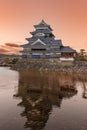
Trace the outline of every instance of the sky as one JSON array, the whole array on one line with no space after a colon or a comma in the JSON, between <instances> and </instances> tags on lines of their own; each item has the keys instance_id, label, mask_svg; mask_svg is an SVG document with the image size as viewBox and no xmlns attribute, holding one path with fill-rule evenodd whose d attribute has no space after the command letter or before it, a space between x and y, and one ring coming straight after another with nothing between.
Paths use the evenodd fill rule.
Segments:
<instances>
[{"instance_id":1,"label":"sky","mask_svg":"<svg viewBox=\"0 0 87 130\"><path fill-rule=\"evenodd\" d=\"M28 42L24 39L30 37L32 37L31 36L30 32L34 31L34 29L33 25L39 24L41 20L44 19L47 24L50 24L53 30L53 32L56 37L56 39L61 39L64 46L70 46L78 51L82 48L84 48L87 52L87 0L0 0L0 53L13 53L18 52L18 49L20 49L19 45L27 43Z\"/></svg>"}]
</instances>

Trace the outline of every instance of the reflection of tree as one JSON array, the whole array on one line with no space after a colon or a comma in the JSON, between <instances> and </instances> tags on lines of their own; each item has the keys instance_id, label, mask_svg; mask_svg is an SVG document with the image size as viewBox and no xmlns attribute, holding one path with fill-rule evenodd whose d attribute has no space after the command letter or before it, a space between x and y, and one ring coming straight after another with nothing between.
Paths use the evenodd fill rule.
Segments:
<instances>
[{"instance_id":1,"label":"reflection of tree","mask_svg":"<svg viewBox=\"0 0 87 130\"><path fill-rule=\"evenodd\" d=\"M85 99L87 99L87 85L84 81L83 84L83 90L82 97Z\"/></svg>"},{"instance_id":2,"label":"reflection of tree","mask_svg":"<svg viewBox=\"0 0 87 130\"><path fill-rule=\"evenodd\" d=\"M63 98L69 98L75 95L78 92L75 90L73 78L70 78L70 76L65 74L65 76L63 73L63 75L55 73L50 73L44 72L46 73L34 72L20 72L20 78L19 83L18 92L16 96L18 96L22 98L22 102L17 105L22 106L25 108L23 112L22 111L21 116L25 116L27 119L27 121L25 123L25 128L31 128L31 130L41 130L44 128L47 121L52 110L52 106L54 105L58 107L61 107L61 105Z\"/></svg>"}]
</instances>

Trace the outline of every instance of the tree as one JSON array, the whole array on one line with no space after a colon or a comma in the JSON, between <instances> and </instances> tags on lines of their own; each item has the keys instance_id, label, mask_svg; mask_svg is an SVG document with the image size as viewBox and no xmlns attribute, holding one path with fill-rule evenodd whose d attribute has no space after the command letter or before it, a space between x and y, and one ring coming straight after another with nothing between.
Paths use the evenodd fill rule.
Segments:
<instances>
[{"instance_id":1,"label":"tree","mask_svg":"<svg viewBox=\"0 0 87 130\"><path fill-rule=\"evenodd\" d=\"M85 49L80 49L80 55L83 56L86 54Z\"/></svg>"},{"instance_id":2,"label":"tree","mask_svg":"<svg viewBox=\"0 0 87 130\"><path fill-rule=\"evenodd\" d=\"M5 59L4 57L3 63L5 64L9 64L10 62L10 60L7 56Z\"/></svg>"},{"instance_id":3,"label":"tree","mask_svg":"<svg viewBox=\"0 0 87 130\"><path fill-rule=\"evenodd\" d=\"M18 60L18 58L14 58L13 60L12 58L12 64L16 64Z\"/></svg>"},{"instance_id":4,"label":"tree","mask_svg":"<svg viewBox=\"0 0 87 130\"><path fill-rule=\"evenodd\" d=\"M85 49L80 49L80 52L76 54L76 60L81 60L82 61L87 60L87 55Z\"/></svg>"}]
</instances>

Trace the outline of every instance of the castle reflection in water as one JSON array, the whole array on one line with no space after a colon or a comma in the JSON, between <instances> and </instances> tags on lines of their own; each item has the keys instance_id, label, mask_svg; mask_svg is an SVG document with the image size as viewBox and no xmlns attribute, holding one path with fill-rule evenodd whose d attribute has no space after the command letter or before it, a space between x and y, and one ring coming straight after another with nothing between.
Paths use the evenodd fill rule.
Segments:
<instances>
[{"instance_id":1,"label":"castle reflection in water","mask_svg":"<svg viewBox=\"0 0 87 130\"><path fill-rule=\"evenodd\" d=\"M26 117L26 121L24 125L25 128L29 128L32 130L40 130L44 129L45 126L49 118L50 113L51 114L53 106L58 107L61 109L62 101L63 99L70 98L75 95L77 94L76 85L75 83L77 79L76 78L76 77L71 74L71 75L67 73L48 72L47 72L28 72L23 71L19 73L21 74L20 75L18 91L15 96L18 97L19 97L23 100L17 106L24 107L24 111L21 114L21 116ZM84 91L83 93L83 97L85 97L84 95Z\"/></svg>"}]
</instances>

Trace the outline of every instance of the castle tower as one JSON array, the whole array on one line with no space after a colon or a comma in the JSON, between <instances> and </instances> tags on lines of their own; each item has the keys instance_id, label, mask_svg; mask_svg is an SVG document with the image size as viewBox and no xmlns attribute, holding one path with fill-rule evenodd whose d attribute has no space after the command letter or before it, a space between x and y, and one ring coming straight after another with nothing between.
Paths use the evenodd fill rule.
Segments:
<instances>
[{"instance_id":1,"label":"castle tower","mask_svg":"<svg viewBox=\"0 0 87 130\"><path fill-rule=\"evenodd\" d=\"M22 45L23 49L22 56L24 58L59 58L61 61L65 59L63 58L69 57L67 56L73 57L73 55L75 52L75 50L74 50L68 46L66 48L66 46L64 47L61 40L56 40L54 35L53 32L52 28L43 20L39 23L40 24L34 25L35 31L29 33L33 36L29 38L27 38L25 39L29 42L26 44Z\"/></svg>"}]
</instances>

